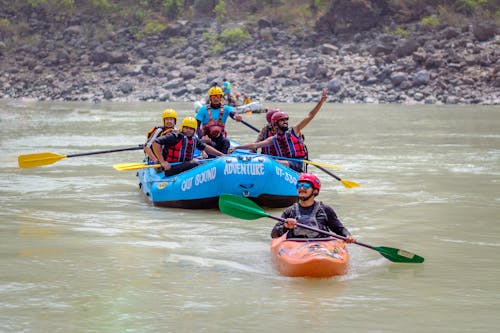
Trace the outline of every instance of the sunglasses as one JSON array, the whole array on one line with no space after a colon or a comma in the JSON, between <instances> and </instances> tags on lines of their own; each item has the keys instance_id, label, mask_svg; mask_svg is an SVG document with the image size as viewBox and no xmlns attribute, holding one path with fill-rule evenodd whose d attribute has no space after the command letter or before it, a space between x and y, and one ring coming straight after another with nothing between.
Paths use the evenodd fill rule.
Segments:
<instances>
[{"instance_id":1,"label":"sunglasses","mask_svg":"<svg viewBox=\"0 0 500 333\"><path fill-rule=\"evenodd\" d=\"M296 186L297 189L301 189L302 188L306 190L310 188L311 188L312 185L309 183L298 183Z\"/></svg>"}]
</instances>

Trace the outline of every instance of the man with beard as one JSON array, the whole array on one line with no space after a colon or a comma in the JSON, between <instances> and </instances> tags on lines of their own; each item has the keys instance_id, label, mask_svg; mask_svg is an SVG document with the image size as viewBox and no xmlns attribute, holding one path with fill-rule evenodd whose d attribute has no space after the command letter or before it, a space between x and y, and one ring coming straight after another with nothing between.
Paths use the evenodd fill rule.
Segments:
<instances>
[{"instance_id":1,"label":"man with beard","mask_svg":"<svg viewBox=\"0 0 500 333\"><path fill-rule=\"evenodd\" d=\"M229 150L230 151L237 149L250 149L255 150L259 148L271 146L272 145L276 151L276 156L302 160L306 158L307 154L301 131L314 117L327 99L327 90L325 87L322 92L322 97L318 103L309 113L306 117L297 124L291 128L288 127L288 122L289 118L287 113L280 111L273 114L271 118L272 124L277 130L276 134L258 142L242 145ZM279 161L284 165L298 172L303 172L303 162L295 161Z\"/></svg>"},{"instance_id":2,"label":"man with beard","mask_svg":"<svg viewBox=\"0 0 500 333\"><path fill-rule=\"evenodd\" d=\"M237 121L241 121L242 119L241 115L235 113L232 107L223 104L222 100L223 92L219 86L215 85L209 89L209 103L201 107L196 114L196 120L198 121L199 129L198 136L203 139L208 144L223 153L226 154L230 145L229 141L226 137L225 124L229 116ZM212 157L209 153L209 157ZM206 136L209 138L204 138Z\"/></svg>"},{"instance_id":3,"label":"man with beard","mask_svg":"<svg viewBox=\"0 0 500 333\"><path fill-rule=\"evenodd\" d=\"M321 238L326 237L322 234L296 225L299 223L329 232L333 232L339 235L346 237L346 242L351 243L355 241L349 231L341 222L332 208L314 199L319 193L321 186L319 178L313 174L308 173L304 173L299 176L297 185L298 197L299 201L284 211L281 217L286 220L277 223L272 230L271 235L272 238L280 237L287 232L287 238Z\"/></svg>"}]
</instances>

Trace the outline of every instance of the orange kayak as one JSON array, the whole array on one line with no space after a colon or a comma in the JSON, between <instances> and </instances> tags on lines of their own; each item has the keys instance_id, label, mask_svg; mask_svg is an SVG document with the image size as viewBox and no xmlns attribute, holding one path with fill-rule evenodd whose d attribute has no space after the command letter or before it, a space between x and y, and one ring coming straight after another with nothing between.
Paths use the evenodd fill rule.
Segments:
<instances>
[{"instance_id":1,"label":"orange kayak","mask_svg":"<svg viewBox=\"0 0 500 333\"><path fill-rule=\"evenodd\" d=\"M342 240L330 238L326 239L286 239L286 234L280 237L273 239L271 245L271 251L272 259L277 269L282 275L292 277L313 277L322 278L346 274L348 268L349 254L345 244Z\"/></svg>"}]
</instances>

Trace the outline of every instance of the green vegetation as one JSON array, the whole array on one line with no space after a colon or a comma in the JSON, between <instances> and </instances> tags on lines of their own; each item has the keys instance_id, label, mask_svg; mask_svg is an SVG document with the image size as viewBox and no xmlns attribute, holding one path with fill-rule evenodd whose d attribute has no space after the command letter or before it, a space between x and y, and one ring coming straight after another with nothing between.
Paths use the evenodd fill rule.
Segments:
<instances>
[{"instance_id":1,"label":"green vegetation","mask_svg":"<svg viewBox=\"0 0 500 333\"><path fill-rule=\"evenodd\" d=\"M421 19L420 22L422 25L427 27L434 28L438 27L440 24L440 23L439 19L435 16L426 16Z\"/></svg>"},{"instance_id":2,"label":"green vegetation","mask_svg":"<svg viewBox=\"0 0 500 333\"><path fill-rule=\"evenodd\" d=\"M224 23L245 22L249 28L262 18L281 28L286 28L297 34L312 31L320 18L334 9L335 0L77 0L0 0L0 33L4 36L20 36L26 28L25 23L34 14L52 24L65 24L75 14L99 18L97 29L118 29L124 26L129 26L138 38L160 33L166 29L172 20L201 18L214 20L218 23L217 28L222 29ZM462 25L473 19L477 20L490 19L500 23L500 11L498 7L498 0L385 0L376 2L386 7L386 12L393 16L396 23L403 23L412 20L420 20L421 24L430 28L434 28L444 25ZM242 29L241 31L224 31L215 39L218 44L237 43L247 38L248 32ZM397 28L389 33L404 36L408 33L401 28ZM428 8L435 8L436 15L429 16ZM9 15L16 16L15 21Z\"/></svg>"},{"instance_id":3,"label":"green vegetation","mask_svg":"<svg viewBox=\"0 0 500 333\"><path fill-rule=\"evenodd\" d=\"M218 35L212 33L206 32L202 34L204 39L209 45L209 50L213 53L217 53L221 51L224 45L221 40L220 40Z\"/></svg>"},{"instance_id":4,"label":"green vegetation","mask_svg":"<svg viewBox=\"0 0 500 333\"><path fill-rule=\"evenodd\" d=\"M393 30L388 30L390 29L386 28L384 30L385 33L394 35L406 38L409 34L409 31L403 28L398 26L398 27Z\"/></svg>"},{"instance_id":5,"label":"green vegetation","mask_svg":"<svg viewBox=\"0 0 500 333\"><path fill-rule=\"evenodd\" d=\"M241 28L236 28L232 29L227 29L222 32L220 38L221 36L222 41L227 44L237 44L243 41L250 39L250 37L249 33L245 30Z\"/></svg>"}]
</instances>

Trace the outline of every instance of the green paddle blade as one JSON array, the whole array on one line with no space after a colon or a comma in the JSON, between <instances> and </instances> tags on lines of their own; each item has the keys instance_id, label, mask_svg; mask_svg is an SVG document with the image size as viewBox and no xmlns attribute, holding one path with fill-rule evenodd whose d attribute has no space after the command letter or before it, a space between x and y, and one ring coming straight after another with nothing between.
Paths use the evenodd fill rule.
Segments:
<instances>
[{"instance_id":1,"label":"green paddle blade","mask_svg":"<svg viewBox=\"0 0 500 333\"><path fill-rule=\"evenodd\" d=\"M224 213L231 216L242 219L249 220L254 220L263 217L267 217L270 215L264 211L255 203L249 199L242 197L230 194L223 194L219 196L219 209Z\"/></svg>"},{"instance_id":2,"label":"green paddle blade","mask_svg":"<svg viewBox=\"0 0 500 333\"><path fill-rule=\"evenodd\" d=\"M391 261L395 262L404 263L424 263L424 258L420 256L407 251L395 248L387 247L372 247L372 249L379 252L383 256Z\"/></svg>"},{"instance_id":3,"label":"green paddle blade","mask_svg":"<svg viewBox=\"0 0 500 333\"><path fill-rule=\"evenodd\" d=\"M18 163L20 168L33 168L41 166L48 165L52 164L62 159L67 157L67 155L63 155L49 152L40 153L21 155L18 158Z\"/></svg>"}]
</instances>

